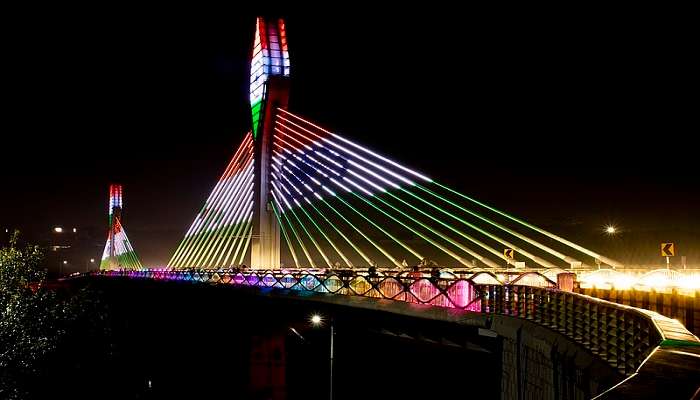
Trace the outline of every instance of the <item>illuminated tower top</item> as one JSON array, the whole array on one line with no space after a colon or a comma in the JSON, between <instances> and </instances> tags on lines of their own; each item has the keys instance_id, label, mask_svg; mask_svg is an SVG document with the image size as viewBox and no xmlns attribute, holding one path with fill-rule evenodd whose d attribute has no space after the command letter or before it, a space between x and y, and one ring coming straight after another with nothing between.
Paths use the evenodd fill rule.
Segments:
<instances>
[{"instance_id":1,"label":"illuminated tower top","mask_svg":"<svg viewBox=\"0 0 700 400\"><path fill-rule=\"evenodd\" d=\"M122 203L122 185L116 184L111 184L110 187L109 213L110 219L111 224L111 219L115 213L115 209L117 209L117 215L123 206Z\"/></svg>"},{"instance_id":2,"label":"illuminated tower top","mask_svg":"<svg viewBox=\"0 0 700 400\"><path fill-rule=\"evenodd\" d=\"M257 138L258 131L260 126L264 103L267 96L267 82L270 76L278 75L285 76L290 76L290 64L286 34L285 24L282 19L267 20L258 16L256 23L255 37L251 59L250 101L252 114L252 127L253 137Z\"/></svg>"}]
</instances>

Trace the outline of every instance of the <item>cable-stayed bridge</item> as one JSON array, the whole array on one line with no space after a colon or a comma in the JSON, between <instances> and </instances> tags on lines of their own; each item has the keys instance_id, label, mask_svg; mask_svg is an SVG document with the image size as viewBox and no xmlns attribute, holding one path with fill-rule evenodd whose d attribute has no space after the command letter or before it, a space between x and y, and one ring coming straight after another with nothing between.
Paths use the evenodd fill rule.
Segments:
<instances>
[{"instance_id":1,"label":"cable-stayed bridge","mask_svg":"<svg viewBox=\"0 0 700 400\"><path fill-rule=\"evenodd\" d=\"M102 275L286 289L328 295L349 295L450 308L490 315L515 317L544 326L587 350L623 376L636 375L645 361L665 343L686 344L700 342L678 322L655 313L572 293L573 272L603 265L619 269L621 263L464 194L401 162L331 130L289 107L291 67L284 20L257 18L251 62L250 99L252 125L167 264L167 268L142 268L121 224L121 186L110 189L110 231L101 266ZM453 266L452 272L441 271L438 266Z\"/></svg>"},{"instance_id":2,"label":"cable-stayed bridge","mask_svg":"<svg viewBox=\"0 0 700 400\"><path fill-rule=\"evenodd\" d=\"M252 114L252 129L245 137L168 264L172 268L227 268L244 264L258 269L279 268L283 258L286 265L300 268L374 266L399 268L439 256L460 267L498 268L515 265L536 268L572 268L603 263L617 268L621 264L454 190L423 174L321 126L288 109L290 65L284 21L258 19L251 61L250 101Z\"/></svg>"}]
</instances>

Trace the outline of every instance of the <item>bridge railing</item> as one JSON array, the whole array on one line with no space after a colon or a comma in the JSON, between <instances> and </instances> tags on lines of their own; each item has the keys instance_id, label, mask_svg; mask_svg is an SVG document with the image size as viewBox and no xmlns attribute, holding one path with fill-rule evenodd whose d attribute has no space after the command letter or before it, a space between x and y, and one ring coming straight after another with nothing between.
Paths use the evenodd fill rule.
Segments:
<instances>
[{"instance_id":1,"label":"bridge railing","mask_svg":"<svg viewBox=\"0 0 700 400\"><path fill-rule=\"evenodd\" d=\"M426 277L421 272L415 276L396 276L369 273L361 274L346 271L332 272L285 271L279 270L237 272L233 271L191 270L113 270L96 272L99 275L154 279L159 280L187 281L220 284L229 284L286 289L377 298L468 310L477 312L481 310L480 300L473 288L474 283L468 278L451 279L436 277Z\"/></svg>"},{"instance_id":2,"label":"bridge railing","mask_svg":"<svg viewBox=\"0 0 700 400\"><path fill-rule=\"evenodd\" d=\"M549 288L513 285L474 285L481 302L481 312L486 313L505 315L526 319L560 333L581 345L626 375L634 373L651 353L662 343L681 343L700 344L697 338L688 331L679 321L665 317L655 312L623 305L576 293Z\"/></svg>"},{"instance_id":3,"label":"bridge railing","mask_svg":"<svg viewBox=\"0 0 700 400\"><path fill-rule=\"evenodd\" d=\"M438 275L430 276L420 272L391 275L353 271L318 271L250 270L246 271L226 270L114 270L94 272L96 275L178 281L274 288L385 299L523 318L560 333L587 349L626 375L634 373L651 353L662 343L677 342L700 344L699 340L679 322L654 312L627 306L576 293L557 289L550 280L528 273L508 284L501 283L493 273L477 273L468 278L443 278Z\"/></svg>"}]
</instances>

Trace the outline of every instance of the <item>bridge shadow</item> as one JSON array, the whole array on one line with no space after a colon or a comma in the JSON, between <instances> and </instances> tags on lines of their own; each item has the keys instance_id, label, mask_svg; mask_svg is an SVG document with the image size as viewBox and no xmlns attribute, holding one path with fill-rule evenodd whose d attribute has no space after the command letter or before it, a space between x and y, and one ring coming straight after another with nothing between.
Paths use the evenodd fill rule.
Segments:
<instances>
[{"instance_id":1,"label":"bridge shadow","mask_svg":"<svg viewBox=\"0 0 700 400\"><path fill-rule=\"evenodd\" d=\"M77 386L72 398L118 398L169 399L177 398L224 399L328 399L330 390L330 331L331 317L335 333L334 342L333 388L334 399L379 398L468 398L482 393L499 398L501 369L498 342L493 338L476 335L475 328L390 314L385 312L261 296L258 289L193 285L186 283L143 280L111 279L93 281L108 306L114 351L111 358L95 368L104 372L100 379ZM308 320L313 313L324 316L321 326L313 326Z\"/></svg>"}]
</instances>

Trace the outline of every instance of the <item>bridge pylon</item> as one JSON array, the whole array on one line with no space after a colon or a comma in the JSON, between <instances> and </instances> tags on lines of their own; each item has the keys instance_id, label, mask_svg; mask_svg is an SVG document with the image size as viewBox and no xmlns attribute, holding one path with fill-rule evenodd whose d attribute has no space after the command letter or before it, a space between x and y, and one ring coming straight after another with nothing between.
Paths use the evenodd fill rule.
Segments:
<instances>
[{"instance_id":1,"label":"bridge pylon","mask_svg":"<svg viewBox=\"0 0 700 400\"><path fill-rule=\"evenodd\" d=\"M259 17L256 21L256 28L251 60L250 100L252 117L252 127L254 142L254 174L255 178L251 246L251 268L259 269L280 268L280 229L271 205L271 160L276 115L278 108L287 108L289 96L289 76L290 68L285 25L283 19L267 19Z\"/></svg>"},{"instance_id":2,"label":"bridge pylon","mask_svg":"<svg viewBox=\"0 0 700 400\"><path fill-rule=\"evenodd\" d=\"M122 196L123 190L122 185L116 184L111 184L110 189L109 212L109 227L107 240L100 264L100 270L129 269L135 269L143 267L128 238L121 222L122 218L122 209L123 205Z\"/></svg>"},{"instance_id":3,"label":"bridge pylon","mask_svg":"<svg viewBox=\"0 0 700 400\"><path fill-rule=\"evenodd\" d=\"M266 84L267 96L263 110L264 115L260 122L259 132L254 142L255 165L254 170L255 175L251 249L251 268L259 269L280 268L280 230L278 221L274 214L271 204L271 167L272 141L274 130L275 113L278 108L287 108L289 93L289 80L283 76L271 76Z\"/></svg>"},{"instance_id":4,"label":"bridge pylon","mask_svg":"<svg viewBox=\"0 0 700 400\"><path fill-rule=\"evenodd\" d=\"M283 19L268 19L259 17L256 21L255 36L251 54L250 83L251 131L246 135L227 168L187 232L168 264L170 268L228 268L245 264L247 253L250 253L250 267L258 269L280 268L280 226L271 204L271 168L275 122L279 108L287 108L289 93L289 80L290 68L285 25Z\"/></svg>"}]
</instances>

